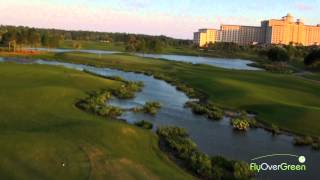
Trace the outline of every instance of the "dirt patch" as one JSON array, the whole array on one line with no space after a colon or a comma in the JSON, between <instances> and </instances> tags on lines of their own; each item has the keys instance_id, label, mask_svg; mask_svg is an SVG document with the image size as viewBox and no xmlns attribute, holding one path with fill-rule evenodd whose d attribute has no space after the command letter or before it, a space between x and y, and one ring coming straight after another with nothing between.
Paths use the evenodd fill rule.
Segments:
<instances>
[{"instance_id":1,"label":"dirt patch","mask_svg":"<svg viewBox=\"0 0 320 180\"><path fill-rule=\"evenodd\" d=\"M125 135L137 135L136 131L132 128L130 127L125 127L121 129L121 132Z\"/></svg>"},{"instance_id":2,"label":"dirt patch","mask_svg":"<svg viewBox=\"0 0 320 180\"><path fill-rule=\"evenodd\" d=\"M90 166L89 175L88 179L96 179L100 180L109 179L127 179L125 180L135 179L138 177L142 177L145 179L160 179L154 175L151 171L144 166L129 159L125 158L115 158L110 155L105 151L101 149L95 147L85 146L80 147L87 155ZM132 131L127 131L130 132Z\"/></svg>"}]
</instances>

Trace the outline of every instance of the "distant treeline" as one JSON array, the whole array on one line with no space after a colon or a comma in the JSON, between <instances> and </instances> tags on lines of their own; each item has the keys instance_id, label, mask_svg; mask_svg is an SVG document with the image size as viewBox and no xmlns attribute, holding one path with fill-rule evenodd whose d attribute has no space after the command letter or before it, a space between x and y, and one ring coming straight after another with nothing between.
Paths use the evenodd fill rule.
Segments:
<instances>
[{"instance_id":1,"label":"distant treeline","mask_svg":"<svg viewBox=\"0 0 320 180\"><path fill-rule=\"evenodd\" d=\"M162 48L166 46L188 46L192 44L191 40L176 39L164 36L154 36L138 34L118 33L101 32L87 31L73 31L69 30L49 29L33 28L21 26L6 26L0 25L0 38L2 46L8 46L10 42L14 42L18 46L32 46L55 47L59 47L59 43L63 40L74 40L95 41L99 41L109 43L116 43L121 42L126 44L126 50L131 51L143 51L147 50L154 51L158 51Z\"/></svg>"}]
</instances>

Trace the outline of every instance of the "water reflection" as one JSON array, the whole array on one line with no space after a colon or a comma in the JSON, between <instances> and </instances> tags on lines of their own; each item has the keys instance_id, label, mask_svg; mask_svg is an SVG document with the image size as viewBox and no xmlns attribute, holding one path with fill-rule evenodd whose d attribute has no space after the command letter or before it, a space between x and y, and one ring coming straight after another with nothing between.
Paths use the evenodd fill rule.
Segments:
<instances>
[{"instance_id":1,"label":"water reflection","mask_svg":"<svg viewBox=\"0 0 320 180\"><path fill-rule=\"evenodd\" d=\"M146 54L136 53L136 55L143 57L153 58L160 59L164 59L174 61L185 62L195 64L205 64L228 69L247 70L261 70L261 69L254 67L248 65L254 62L252 61L240 59L221 58L203 57L181 55L177 55L159 54Z\"/></svg>"}]
</instances>

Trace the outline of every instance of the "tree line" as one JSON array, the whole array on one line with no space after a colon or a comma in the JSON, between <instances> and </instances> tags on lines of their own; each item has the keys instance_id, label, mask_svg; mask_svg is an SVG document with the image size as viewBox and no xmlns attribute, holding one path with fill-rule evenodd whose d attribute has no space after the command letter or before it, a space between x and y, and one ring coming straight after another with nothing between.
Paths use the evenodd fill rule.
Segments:
<instances>
[{"instance_id":1,"label":"tree line","mask_svg":"<svg viewBox=\"0 0 320 180\"><path fill-rule=\"evenodd\" d=\"M293 43L286 45L267 45L269 46L263 45L240 45L236 43L230 42L217 42L215 43L210 43L203 49L206 51L218 51L230 53L239 53L257 54L261 57L265 57L272 62L278 62L283 63L288 62L292 60L299 59L304 59L304 63L307 67L314 68L320 68L320 50L319 46L304 46L301 44L294 45Z\"/></svg>"},{"instance_id":2,"label":"tree line","mask_svg":"<svg viewBox=\"0 0 320 180\"><path fill-rule=\"evenodd\" d=\"M163 36L155 36L138 34L120 33L103 32L89 31L77 31L65 30L53 29L33 28L21 26L8 26L0 25L0 43L4 46L8 46L10 42L15 42L17 46L32 46L55 47L59 47L59 43L63 40L74 40L95 41L99 41L112 43L116 43L120 42L126 44L126 50L131 51L161 51L162 48L166 46L190 46L193 42L190 40L174 39L174 38Z\"/></svg>"}]
</instances>

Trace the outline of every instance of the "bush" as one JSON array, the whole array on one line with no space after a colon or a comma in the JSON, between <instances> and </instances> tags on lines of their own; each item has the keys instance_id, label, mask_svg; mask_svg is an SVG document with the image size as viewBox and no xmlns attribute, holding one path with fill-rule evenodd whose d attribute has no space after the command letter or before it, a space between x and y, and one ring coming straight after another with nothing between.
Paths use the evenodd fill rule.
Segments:
<instances>
[{"instance_id":1,"label":"bush","mask_svg":"<svg viewBox=\"0 0 320 180\"><path fill-rule=\"evenodd\" d=\"M176 87L176 89L183 92L187 94L187 96L192 97L197 97L197 93L193 88L186 86L188 85L181 84L177 84Z\"/></svg>"},{"instance_id":2,"label":"bush","mask_svg":"<svg viewBox=\"0 0 320 180\"><path fill-rule=\"evenodd\" d=\"M269 49L267 53L268 59L272 61L278 61L276 62L283 61L289 61L290 59L290 58L287 52L284 48L277 47L273 47Z\"/></svg>"},{"instance_id":3,"label":"bush","mask_svg":"<svg viewBox=\"0 0 320 180\"><path fill-rule=\"evenodd\" d=\"M233 127L235 130L244 131L248 130L250 126L249 121L246 119L240 118L236 118L232 120L231 119L231 123Z\"/></svg>"},{"instance_id":4,"label":"bush","mask_svg":"<svg viewBox=\"0 0 320 180\"><path fill-rule=\"evenodd\" d=\"M317 49L313 50L306 56L304 60L304 64L307 66L314 67L319 67L320 65L320 49Z\"/></svg>"},{"instance_id":5,"label":"bush","mask_svg":"<svg viewBox=\"0 0 320 180\"><path fill-rule=\"evenodd\" d=\"M107 99L108 101L111 97L111 93L108 91L107 91L103 90L105 91L91 93L89 97L83 100L81 100L77 103L76 104L77 107L88 112L94 113L100 116L108 117L112 117L113 118L121 115L122 114L122 110L120 108L112 106L107 105Z\"/></svg>"},{"instance_id":6,"label":"bush","mask_svg":"<svg viewBox=\"0 0 320 180\"><path fill-rule=\"evenodd\" d=\"M161 107L161 104L158 102L146 102L144 106L143 105L142 110L145 114L146 113L153 115L156 115L158 111Z\"/></svg>"},{"instance_id":7,"label":"bush","mask_svg":"<svg viewBox=\"0 0 320 180\"><path fill-rule=\"evenodd\" d=\"M121 116L122 112L122 110L120 108L112 106L106 105L104 106L103 106L97 109L96 112L98 115L108 117L114 117L112 118L116 117Z\"/></svg>"},{"instance_id":8,"label":"bush","mask_svg":"<svg viewBox=\"0 0 320 180\"><path fill-rule=\"evenodd\" d=\"M246 162L238 161L239 162L235 162L234 167L234 177L237 179L248 179L248 177L252 177L254 175L252 171L250 170L249 166Z\"/></svg>"},{"instance_id":9,"label":"bush","mask_svg":"<svg viewBox=\"0 0 320 180\"><path fill-rule=\"evenodd\" d=\"M185 129L174 127L162 127L157 130L157 134L159 135L160 139L160 144L164 144L166 150L170 152L174 157L181 161L184 166L194 174L204 179L233 179L240 178L247 179L253 175L252 173L248 171L248 164L242 162L234 161L230 161L222 157L218 156L214 157L210 157L204 153L200 152L197 148L196 144L190 139Z\"/></svg>"},{"instance_id":10,"label":"bush","mask_svg":"<svg viewBox=\"0 0 320 180\"><path fill-rule=\"evenodd\" d=\"M208 103L206 107L207 109L207 115L209 119L218 120L222 119L224 115L224 111L220 108L216 106L212 103Z\"/></svg>"},{"instance_id":11,"label":"bush","mask_svg":"<svg viewBox=\"0 0 320 180\"><path fill-rule=\"evenodd\" d=\"M196 151L194 151L191 156L190 159L190 165L191 169L199 175L205 177L211 177L212 173L212 166L211 162L209 158L206 154Z\"/></svg>"},{"instance_id":12,"label":"bush","mask_svg":"<svg viewBox=\"0 0 320 180\"><path fill-rule=\"evenodd\" d=\"M313 141L312 137L308 136L304 136L306 137L298 137L294 138L294 144L298 146L305 146L310 145L314 142Z\"/></svg>"},{"instance_id":13,"label":"bush","mask_svg":"<svg viewBox=\"0 0 320 180\"><path fill-rule=\"evenodd\" d=\"M192 112L199 115L203 115L207 113L207 108L195 102L190 102L192 101L188 102L187 103L186 105L192 109Z\"/></svg>"},{"instance_id":14,"label":"bush","mask_svg":"<svg viewBox=\"0 0 320 180\"><path fill-rule=\"evenodd\" d=\"M274 62L272 63L263 65L263 68L267 70L268 71L272 72L277 73L289 74L293 72L292 68L291 70L287 63L279 62Z\"/></svg>"},{"instance_id":15,"label":"bush","mask_svg":"<svg viewBox=\"0 0 320 180\"><path fill-rule=\"evenodd\" d=\"M186 103L186 107L187 106L191 108L193 113L200 115L206 115L208 119L218 120L222 119L224 115L224 111L220 108L216 106L212 103L208 103L207 105L200 104L196 102L194 102L190 101Z\"/></svg>"},{"instance_id":16,"label":"bush","mask_svg":"<svg viewBox=\"0 0 320 180\"><path fill-rule=\"evenodd\" d=\"M279 134L280 132L280 131L279 127L274 124L271 125L271 130L272 134Z\"/></svg>"},{"instance_id":17,"label":"bush","mask_svg":"<svg viewBox=\"0 0 320 180\"><path fill-rule=\"evenodd\" d=\"M118 88L112 91L112 94L118 98L123 99L127 99L134 98L136 92L141 91L143 86L143 83L141 82L125 81L125 84Z\"/></svg>"},{"instance_id":18,"label":"bush","mask_svg":"<svg viewBox=\"0 0 320 180\"><path fill-rule=\"evenodd\" d=\"M320 150L320 142L316 142L312 144L312 149L316 150Z\"/></svg>"},{"instance_id":19,"label":"bush","mask_svg":"<svg viewBox=\"0 0 320 180\"><path fill-rule=\"evenodd\" d=\"M152 129L153 128L153 124L147 121L143 120L141 121L139 121L134 123L136 126L141 127L145 129Z\"/></svg>"}]
</instances>

